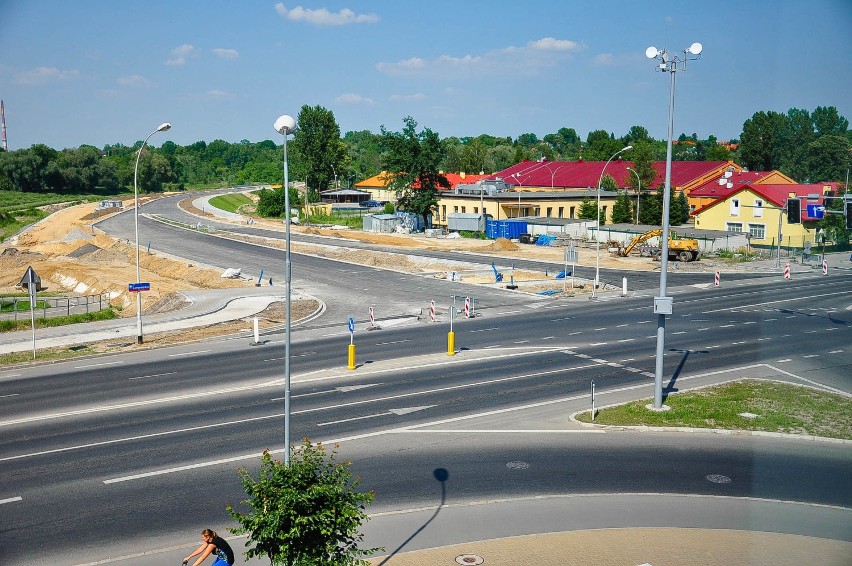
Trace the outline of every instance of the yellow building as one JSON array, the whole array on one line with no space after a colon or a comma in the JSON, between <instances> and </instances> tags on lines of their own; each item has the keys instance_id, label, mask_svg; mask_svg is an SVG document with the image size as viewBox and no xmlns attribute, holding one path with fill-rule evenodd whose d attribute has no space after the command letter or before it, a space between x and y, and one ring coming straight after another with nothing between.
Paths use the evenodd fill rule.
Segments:
<instances>
[{"instance_id":1,"label":"yellow building","mask_svg":"<svg viewBox=\"0 0 852 566\"><path fill-rule=\"evenodd\" d=\"M836 192L838 183L821 183L817 184L746 184L724 198L717 199L694 213L695 229L740 232L748 233L750 246L769 248L774 248L779 245L779 233L781 234L780 245L786 248L802 249L806 243L815 244L817 223L819 219L816 208L826 205L823 196ZM787 207L798 207L801 223L788 223Z\"/></svg>"}]
</instances>

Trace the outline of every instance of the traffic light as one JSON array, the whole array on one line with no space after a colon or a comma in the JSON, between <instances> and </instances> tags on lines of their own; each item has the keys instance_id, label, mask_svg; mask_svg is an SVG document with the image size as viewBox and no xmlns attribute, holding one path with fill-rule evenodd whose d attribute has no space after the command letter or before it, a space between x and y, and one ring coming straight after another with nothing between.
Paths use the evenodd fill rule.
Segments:
<instances>
[{"instance_id":1,"label":"traffic light","mask_svg":"<svg viewBox=\"0 0 852 566\"><path fill-rule=\"evenodd\" d=\"M801 200L797 198L792 198L787 200L787 218L788 224L801 224Z\"/></svg>"},{"instance_id":2,"label":"traffic light","mask_svg":"<svg viewBox=\"0 0 852 566\"><path fill-rule=\"evenodd\" d=\"M845 210L846 230L852 230L852 200L845 200Z\"/></svg>"}]
</instances>

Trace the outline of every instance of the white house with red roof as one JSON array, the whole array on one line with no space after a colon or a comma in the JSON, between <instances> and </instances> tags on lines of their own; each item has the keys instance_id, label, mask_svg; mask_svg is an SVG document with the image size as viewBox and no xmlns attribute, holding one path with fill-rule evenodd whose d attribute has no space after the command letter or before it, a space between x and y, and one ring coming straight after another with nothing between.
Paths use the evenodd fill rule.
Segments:
<instances>
[{"instance_id":1,"label":"white house with red roof","mask_svg":"<svg viewBox=\"0 0 852 566\"><path fill-rule=\"evenodd\" d=\"M688 195L690 214L694 214L695 211L703 208L719 199L726 198L747 184L797 184L794 180L776 170L770 171L750 171L743 169L737 170L733 167L727 167L723 174L691 190Z\"/></svg>"}]
</instances>

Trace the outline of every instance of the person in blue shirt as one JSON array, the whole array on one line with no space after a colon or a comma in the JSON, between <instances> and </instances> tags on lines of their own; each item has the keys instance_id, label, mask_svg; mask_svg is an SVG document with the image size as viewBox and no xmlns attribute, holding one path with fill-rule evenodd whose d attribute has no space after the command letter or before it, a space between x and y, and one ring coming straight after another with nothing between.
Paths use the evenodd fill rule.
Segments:
<instances>
[{"instance_id":1,"label":"person in blue shirt","mask_svg":"<svg viewBox=\"0 0 852 566\"><path fill-rule=\"evenodd\" d=\"M234 564L234 554L230 546L225 540L218 536L216 532L211 529L204 529L201 534L203 543L197 549L183 560L183 565L186 566L192 557L199 556L197 560L193 563L193 566L198 566L209 556L213 556L214 560L211 566L230 566Z\"/></svg>"}]
</instances>

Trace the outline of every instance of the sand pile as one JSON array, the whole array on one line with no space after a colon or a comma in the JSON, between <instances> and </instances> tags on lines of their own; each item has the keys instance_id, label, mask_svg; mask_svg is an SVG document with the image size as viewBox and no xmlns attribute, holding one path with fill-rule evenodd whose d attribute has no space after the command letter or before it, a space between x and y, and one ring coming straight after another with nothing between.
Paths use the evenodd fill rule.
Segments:
<instances>
[{"instance_id":1,"label":"sand pile","mask_svg":"<svg viewBox=\"0 0 852 566\"><path fill-rule=\"evenodd\" d=\"M504 238L497 238L493 243L483 247L477 248L473 251L516 251L520 249L518 245L515 244L509 240Z\"/></svg>"}]
</instances>

